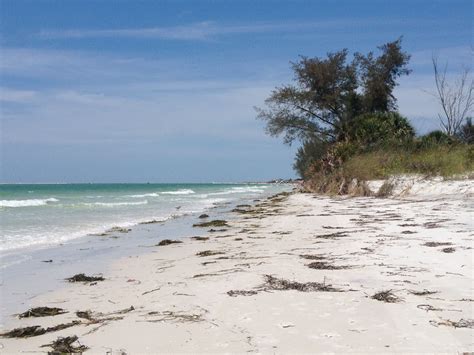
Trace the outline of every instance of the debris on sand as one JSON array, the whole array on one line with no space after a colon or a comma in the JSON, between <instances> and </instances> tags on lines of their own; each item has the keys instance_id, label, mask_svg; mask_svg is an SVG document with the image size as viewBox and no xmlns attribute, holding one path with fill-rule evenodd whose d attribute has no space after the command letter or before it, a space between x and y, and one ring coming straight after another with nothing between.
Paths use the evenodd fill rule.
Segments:
<instances>
[{"instance_id":1,"label":"debris on sand","mask_svg":"<svg viewBox=\"0 0 474 355\"><path fill-rule=\"evenodd\" d=\"M205 241L209 240L209 237L198 236L195 236L191 238L198 241Z\"/></svg>"},{"instance_id":2,"label":"debris on sand","mask_svg":"<svg viewBox=\"0 0 474 355\"><path fill-rule=\"evenodd\" d=\"M431 247L448 246L453 244L449 242L448 242L427 242L421 245Z\"/></svg>"},{"instance_id":3,"label":"debris on sand","mask_svg":"<svg viewBox=\"0 0 474 355\"><path fill-rule=\"evenodd\" d=\"M205 257L209 256L225 254L225 253L220 251L204 250L206 251L202 251L195 254L200 257Z\"/></svg>"},{"instance_id":4,"label":"debris on sand","mask_svg":"<svg viewBox=\"0 0 474 355\"><path fill-rule=\"evenodd\" d=\"M204 321L203 314L188 314L181 312L177 312L169 311L157 312L153 311L146 314L149 316L160 316L160 318L146 321L151 322L163 322L167 321L184 322L199 322Z\"/></svg>"},{"instance_id":5,"label":"debris on sand","mask_svg":"<svg viewBox=\"0 0 474 355\"><path fill-rule=\"evenodd\" d=\"M431 291L427 290L419 291L409 290L410 293L417 296L421 296L430 295L438 293L438 291Z\"/></svg>"},{"instance_id":6,"label":"debris on sand","mask_svg":"<svg viewBox=\"0 0 474 355\"><path fill-rule=\"evenodd\" d=\"M326 256L322 255L313 255L307 254L298 255L301 257L301 258L311 260L322 260L326 259Z\"/></svg>"},{"instance_id":7,"label":"debris on sand","mask_svg":"<svg viewBox=\"0 0 474 355\"><path fill-rule=\"evenodd\" d=\"M142 225L153 224L159 223L162 223L163 221L152 219L154 220L145 221L138 224Z\"/></svg>"},{"instance_id":8,"label":"debris on sand","mask_svg":"<svg viewBox=\"0 0 474 355\"><path fill-rule=\"evenodd\" d=\"M473 329L474 327L474 320L472 319L460 319L459 321L443 320L440 321L442 322L434 321L435 320L430 321L430 324L437 326L441 325L454 327L455 328L468 328Z\"/></svg>"},{"instance_id":9,"label":"debris on sand","mask_svg":"<svg viewBox=\"0 0 474 355\"><path fill-rule=\"evenodd\" d=\"M74 335L75 336L61 337L49 344L42 345L41 347L50 347L54 350L47 354L73 354L82 353L88 349L88 347L79 343L78 337ZM79 345L72 345L77 342Z\"/></svg>"},{"instance_id":10,"label":"debris on sand","mask_svg":"<svg viewBox=\"0 0 474 355\"><path fill-rule=\"evenodd\" d=\"M181 243L183 242L179 240L175 240L165 239L161 241L155 246L164 246L174 244Z\"/></svg>"},{"instance_id":11,"label":"debris on sand","mask_svg":"<svg viewBox=\"0 0 474 355\"><path fill-rule=\"evenodd\" d=\"M193 227L227 227L228 225L226 220L212 220L212 221L194 224L193 223Z\"/></svg>"},{"instance_id":12,"label":"debris on sand","mask_svg":"<svg viewBox=\"0 0 474 355\"><path fill-rule=\"evenodd\" d=\"M371 298L376 300L381 301L388 303L397 303L402 301L402 299L395 295L392 291L393 290L387 290L385 291L381 291L371 296Z\"/></svg>"},{"instance_id":13,"label":"debris on sand","mask_svg":"<svg viewBox=\"0 0 474 355\"><path fill-rule=\"evenodd\" d=\"M36 307L28 310L18 315L20 317L19 318L40 317L53 316L63 314L68 312L60 308L52 307L54 308L46 307Z\"/></svg>"},{"instance_id":14,"label":"debris on sand","mask_svg":"<svg viewBox=\"0 0 474 355\"><path fill-rule=\"evenodd\" d=\"M447 247L449 248L443 248L441 251L445 253L451 253L455 252L456 249L452 247Z\"/></svg>"},{"instance_id":15,"label":"debris on sand","mask_svg":"<svg viewBox=\"0 0 474 355\"><path fill-rule=\"evenodd\" d=\"M92 282L103 281L105 280L104 277L100 276L87 276L83 273L79 273L81 274L77 274L69 278L66 278L67 281L72 282Z\"/></svg>"},{"instance_id":16,"label":"debris on sand","mask_svg":"<svg viewBox=\"0 0 474 355\"><path fill-rule=\"evenodd\" d=\"M202 214L197 218L202 219L207 218L210 216L206 214Z\"/></svg>"},{"instance_id":17,"label":"debris on sand","mask_svg":"<svg viewBox=\"0 0 474 355\"><path fill-rule=\"evenodd\" d=\"M322 262L321 261L317 262L313 262L307 265L309 268L323 270L339 270L348 269L352 267L350 266L337 266L326 262Z\"/></svg>"},{"instance_id":18,"label":"debris on sand","mask_svg":"<svg viewBox=\"0 0 474 355\"><path fill-rule=\"evenodd\" d=\"M303 283L281 279L275 277L270 275L264 275L265 279L265 283L263 286L264 289L271 290L296 290L302 292L343 292L343 290L335 288L328 284L322 283L313 282Z\"/></svg>"},{"instance_id":19,"label":"debris on sand","mask_svg":"<svg viewBox=\"0 0 474 355\"><path fill-rule=\"evenodd\" d=\"M73 321L69 323L60 324L56 326L45 328L38 325L25 327L21 328L16 328L12 330L5 333L0 334L1 337L10 338L27 338L42 335L44 334L61 330L77 325L82 323L79 321Z\"/></svg>"},{"instance_id":20,"label":"debris on sand","mask_svg":"<svg viewBox=\"0 0 474 355\"><path fill-rule=\"evenodd\" d=\"M344 232L337 232L333 233L320 235L315 236L316 238L325 239L335 239L341 237L345 237L348 235Z\"/></svg>"},{"instance_id":21,"label":"debris on sand","mask_svg":"<svg viewBox=\"0 0 474 355\"><path fill-rule=\"evenodd\" d=\"M86 311L78 311L76 312L76 316L79 318L85 319L91 321L94 319L90 310Z\"/></svg>"},{"instance_id":22,"label":"debris on sand","mask_svg":"<svg viewBox=\"0 0 474 355\"><path fill-rule=\"evenodd\" d=\"M127 233L131 231L131 229L129 228L117 227L113 227L106 231L106 233L115 233L113 232L120 233Z\"/></svg>"},{"instance_id":23,"label":"debris on sand","mask_svg":"<svg viewBox=\"0 0 474 355\"><path fill-rule=\"evenodd\" d=\"M249 296L254 295L258 293L257 291L247 290L230 290L232 291L228 291L227 294L232 297L243 296Z\"/></svg>"}]
</instances>

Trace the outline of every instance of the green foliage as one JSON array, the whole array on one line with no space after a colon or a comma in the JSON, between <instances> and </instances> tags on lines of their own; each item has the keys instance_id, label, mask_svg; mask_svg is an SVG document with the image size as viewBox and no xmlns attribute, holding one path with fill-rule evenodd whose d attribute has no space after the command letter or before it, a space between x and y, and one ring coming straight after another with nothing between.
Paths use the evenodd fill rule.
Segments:
<instances>
[{"instance_id":1,"label":"green foliage","mask_svg":"<svg viewBox=\"0 0 474 355\"><path fill-rule=\"evenodd\" d=\"M415 132L408 119L395 112L378 112L365 114L356 117L352 123L349 133L349 139L365 149L368 149L379 146L399 145L414 140Z\"/></svg>"},{"instance_id":2,"label":"green foliage","mask_svg":"<svg viewBox=\"0 0 474 355\"><path fill-rule=\"evenodd\" d=\"M463 142L469 144L474 144L474 126L472 123L472 118L468 117L466 120L465 124L460 127L460 132L459 130L458 138Z\"/></svg>"},{"instance_id":3,"label":"green foliage","mask_svg":"<svg viewBox=\"0 0 474 355\"><path fill-rule=\"evenodd\" d=\"M294 84L276 88L265 102L267 109L257 109L258 117L266 122L268 133L273 136L284 135L284 142L290 144L295 140L306 142L316 136L321 140L330 143L346 140L349 132L353 119L363 113L384 112L396 109L396 99L392 93L400 76L406 75L410 72L407 68L409 57L401 48L401 38L379 47L381 54L377 57L371 52L366 55L356 54L352 61L348 61L348 53L347 49L328 54L326 58L312 58L302 57L297 63L293 63L293 69L295 76Z\"/></svg>"},{"instance_id":4,"label":"green foliage","mask_svg":"<svg viewBox=\"0 0 474 355\"><path fill-rule=\"evenodd\" d=\"M298 149L293 167L299 175L299 176L303 178L307 178L307 172L310 166L322 158L325 154L327 150L327 144L319 139L315 138L304 142L302 146Z\"/></svg>"},{"instance_id":5,"label":"green foliage","mask_svg":"<svg viewBox=\"0 0 474 355\"><path fill-rule=\"evenodd\" d=\"M431 148L437 146L444 145L448 145L456 143L456 139L451 136L440 130L435 130L425 135L420 137L418 141L418 145L422 148Z\"/></svg>"}]
</instances>

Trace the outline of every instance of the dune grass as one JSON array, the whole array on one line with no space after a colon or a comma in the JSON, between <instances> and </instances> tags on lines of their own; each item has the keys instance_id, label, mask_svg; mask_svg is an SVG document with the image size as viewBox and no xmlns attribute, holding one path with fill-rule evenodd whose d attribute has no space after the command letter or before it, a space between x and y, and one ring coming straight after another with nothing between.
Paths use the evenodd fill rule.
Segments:
<instances>
[{"instance_id":1,"label":"dune grass","mask_svg":"<svg viewBox=\"0 0 474 355\"><path fill-rule=\"evenodd\" d=\"M459 145L454 147L444 146L437 146L421 150L405 150L401 149L385 150L380 150L353 156L342 165L343 173L346 177L356 178L364 181L376 179L383 179L393 175L414 173L429 176L438 176L449 177L461 174L470 173L474 171L474 147L471 145Z\"/></svg>"}]
</instances>

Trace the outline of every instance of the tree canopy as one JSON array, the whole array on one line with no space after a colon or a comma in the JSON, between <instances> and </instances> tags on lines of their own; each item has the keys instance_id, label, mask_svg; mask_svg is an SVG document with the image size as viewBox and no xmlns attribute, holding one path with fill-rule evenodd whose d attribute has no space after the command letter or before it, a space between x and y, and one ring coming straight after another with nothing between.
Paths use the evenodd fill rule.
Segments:
<instances>
[{"instance_id":1,"label":"tree canopy","mask_svg":"<svg viewBox=\"0 0 474 355\"><path fill-rule=\"evenodd\" d=\"M257 108L258 117L266 122L267 132L273 136L284 135L284 142L290 144L295 140L307 142L316 138L327 143L347 140L353 120L358 116L365 113L387 112L396 110L396 98L392 95L399 77L411 73L407 66L410 56L401 49L401 38L378 47L380 53L377 57L372 51L365 55L356 53L351 61L348 60L348 50L344 49L333 53L328 53L326 58L316 58L300 57L299 61L291 64L294 74L294 83L276 88L265 101L266 108Z\"/></svg>"}]
</instances>

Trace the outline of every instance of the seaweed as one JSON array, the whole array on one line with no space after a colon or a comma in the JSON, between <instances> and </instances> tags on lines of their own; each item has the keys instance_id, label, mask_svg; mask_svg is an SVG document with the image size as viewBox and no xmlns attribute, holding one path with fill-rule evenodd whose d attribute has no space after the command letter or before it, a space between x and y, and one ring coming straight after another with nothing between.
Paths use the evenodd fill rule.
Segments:
<instances>
[{"instance_id":1,"label":"seaweed","mask_svg":"<svg viewBox=\"0 0 474 355\"><path fill-rule=\"evenodd\" d=\"M197 236L193 236L195 237L190 237L193 239L199 241L205 241L209 240L209 237Z\"/></svg>"},{"instance_id":2,"label":"seaweed","mask_svg":"<svg viewBox=\"0 0 474 355\"><path fill-rule=\"evenodd\" d=\"M402 299L395 295L392 291L393 290L387 290L385 291L381 291L371 296L371 298L376 300L381 301L388 303L397 303L402 301Z\"/></svg>"},{"instance_id":3,"label":"seaweed","mask_svg":"<svg viewBox=\"0 0 474 355\"><path fill-rule=\"evenodd\" d=\"M47 353L50 354L73 354L82 353L88 349L88 347L79 343L77 336L73 335L73 336L64 337L60 337L56 340L49 344L42 345L41 347L49 347L53 348L53 351ZM78 342L78 345L72 345L76 342Z\"/></svg>"},{"instance_id":4,"label":"seaweed","mask_svg":"<svg viewBox=\"0 0 474 355\"><path fill-rule=\"evenodd\" d=\"M316 236L316 238L327 239L335 239L339 237L345 237L348 235L344 232L334 232L336 233L325 234Z\"/></svg>"},{"instance_id":5,"label":"seaweed","mask_svg":"<svg viewBox=\"0 0 474 355\"><path fill-rule=\"evenodd\" d=\"M112 233L116 232L121 233L127 233L131 231L131 229L130 228L126 228L120 227L116 226L118 227L114 227L107 230L106 233Z\"/></svg>"},{"instance_id":6,"label":"seaweed","mask_svg":"<svg viewBox=\"0 0 474 355\"><path fill-rule=\"evenodd\" d=\"M473 329L474 327L474 320L472 319L460 319L459 321L443 320L440 322L431 320L430 323L431 324L435 326L441 325L450 326L456 328L468 328Z\"/></svg>"},{"instance_id":7,"label":"seaweed","mask_svg":"<svg viewBox=\"0 0 474 355\"><path fill-rule=\"evenodd\" d=\"M456 249L451 247L447 247L449 248L443 248L441 251L445 253L451 253L455 252Z\"/></svg>"},{"instance_id":8,"label":"seaweed","mask_svg":"<svg viewBox=\"0 0 474 355\"><path fill-rule=\"evenodd\" d=\"M263 287L266 289L282 291L283 290L294 290L302 292L314 292L318 291L327 292L343 292L343 290L335 288L328 284L324 283L311 282L303 283L277 278L273 276L269 275L264 275L265 279L265 283Z\"/></svg>"},{"instance_id":9,"label":"seaweed","mask_svg":"<svg viewBox=\"0 0 474 355\"><path fill-rule=\"evenodd\" d=\"M193 227L221 227L228 226L227 221L223 220L214 220L210 221L201 223L193 224Z\"/></svg>"},{"instance_id":10,"label":"seaweed","mask_svg":"<svg viewBox=\"0 0 474 355\"><path fill-rule=\"evenodd\" d=\"M338 266L325 262L313 262L307 265L309 268L323 270L339 270L348 269L352 267L350 266Z\"/></svg>"},{"instance_id":11,"label":"seaweed","mask_svg":"<svg viewBox=\"0 0 474 355\"><path fill-rule=\"evenodd\" d=\"M183 242L179 240L175 240L165 239L161 241L155 246L166 246L172 244L182 243Z\"/></svg>"},{"instance_id":12,"label":"seaweed","mask_svg":"<svg viewBox=\"0 0 474 355\"><path fill-rule=\"evenodd\" d=\"M63 314L68 312L60 308L52 307L54 308L46 307L36 307L28 310L18 315L20 317L19 318L40 317L53 316Z\"/></svg>"},{"instance_id":13,"label":"seaweed","mask_svg":"<svg viewBox=\"0 0 474 355\"><path fill-rule=\"evenodd\" d=\"M104 281L105 279L104 277L100 276L88 276L83 273L79 273L81 274L77 274L69 278L66 278L67 281L72 282L91 282Z\"/></svg>"},{"instance_id":14,"label":"seaweed","mask_svg":"<svg viewBox=\"0 0 474 355\"><path fill-rule=\"evenodd\" d=\"M249 296L254 295L258 293L257 291L247 290L231 290L227 292L228 295L232 297L243 296Z\"/></svg>"},{"instance_id":15,"label":"seaweed","mask_svg":"<svg viewBox=\"0 0 474 355\"><path fill-rule=\"evenodd\" d=\"M438 291L431 291L427 290L419 291L409 290L410 293L417 296L421 296L430 295L438 293Z\"/></svg>"},{"instance_id":16,"label":"seaweed","mask_svg":"<svg viewBox=\"0 0 474 355\"><path fill-rule=\"evenodd\" d=\"M199 314L188 314L180 312L169 311L157 312L153 311L146 314L152 316L153 316L157 315L162 317L157 319L147 321L151 322L174 321L179 322L199 322L204 321L203 316Z\"/></svg>"},{"instance_id":17,"label":"seaweed","mask_svg":"<svg viewBox=\"0 0 474 355\"><path fill-rule=\"evenodd\" d=\"M453 244L450 242L427 242L421 245L429 247L448 246Z\"/></svg>"},{"instance_id":18,"label":"seaweed","mask_svg":"<svg viewBox=\"0 0 474 355\"><path fill-rule=\"evenodd\" d=\"M162 221L153 219L154 220L145 221L138 224L142 225L153 224L164 222Z\"/></svg>"},{"instance_id":19,"label":"seaweed","mask_svg":"<svg viewBox=\"0 0 474 355\"><path fill-rule=\"evenodd\" d=\"M202 251L195 254L200 257L205 257L209 256L225 254L225 253L220 251L204 250L206 251Z\"/></svg>"},{"instance_id":20,"label":"seaweed","mask_svg":"<svg viewBox=\"0 0 474 355\"><path fill-rule=\"evenodd\" d=\"M313 255L307 254L298 255L301 257L301 258L311 260L322 260L326 259L326 257L322 255Z\"/></svg>"},{"instance_id":21,"label":"seaweed","mask_svg":"<svg viewBox=\"0 0 474 355\"><path fill-rule=\"evenodd\" d=\"M44 328L38 325L25 327L21 328L16 328L12 330L5 333L0 334L0 337L11 338L26 338L33 337L56 331L62 330L82 323L79 321L72 321L72 322L60 324L52 327Z\"/></svg>"}]
</instances>

